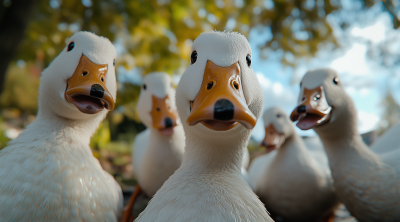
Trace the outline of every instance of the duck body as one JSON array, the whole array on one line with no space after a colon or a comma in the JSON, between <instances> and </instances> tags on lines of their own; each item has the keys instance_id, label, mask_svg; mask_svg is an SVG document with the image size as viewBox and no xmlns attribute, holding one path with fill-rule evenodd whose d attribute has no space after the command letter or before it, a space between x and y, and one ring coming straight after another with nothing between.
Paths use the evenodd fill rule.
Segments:
<instances>
[{"instance_id":1,"label":"duck body","mask_svg":"<svg viewBox=\"0 0 400 222\"><path fill-rule=\"evenodd\" d=\"M215 164L203 159L208 167L199 168L197 164L185 159L180 168L168 179L160 190L156 194L150 202L145 212L153 212L148 214L141 214L137 221L227 221L272 221L268 216L265 208L243 178L239 168L234 169L222 169L214 168ZM241 157L237 158L239 164L241 161Z\"/></svg>"},{"instance_id":2,"label":"duck body","mask_svg":"<svg viewBox=\"0 0 400 222\"><path fill-rule=\"evenodd\" d=\"M9 146L3 149L0 155L0 207L0 217L9 221L116 221L122 209L122 196L121 189L113 177L103 170L97 159L93 155L88 144L88 138L83 138L86 133L81 131L76 125L64 124L54 128L44 123L38 118L22 132L20 136L11 142Z\"/></svg>"},{"instance_id":3,"label":"duck body","mask_svg":"<svg viewBox=\"0 0 400 222\"><path fill-rule=\"evenodd\" d=\"M245 37L237 33L212 31L201 34L194 42L192 49L191 64L184 73L177 88L176 97L177 108L185 134L185 151L181 166L164 184L149 203L146 209L139 216L135 221L268 221L272 221L263 205L243 178L241 174L244 153L251 134L251 129L255 126L257 118L261 115L262 105L262 95L261 88L251 68L251 48Z\"/></svg>"},{"instance_id":4,"label":"duck body","mask_svg":"<svg viewBox=\"0 0 400 222\"><path fill-rule=\"evenodd\" d=\"M278 215L286 221L324 221L331 215L338 203L335 194L332 180L329 170L323 168L314 158L307 148L297 145L303 141L297 136L288 140L286 147L282 147L278 151L273 161L265 169L265 177L261 177L258 181L256 192L272 215Z\"/></svg>"},{"instance_id":5,"label":"duck body","mask_svg":"<svg viewBox=\"0 0 400 222\"><path fill-rule=\"evenodd\" d=\"M155 130L149 128L137 135L135 139L134 146L136 148L133 154L134 171L139 184L148 197L152 197L168 178L178 169L181 164L182 158L184 151L184 133L181 125L174 127L174 134L170 136L166 136L162 135Z\"/></svg>"},{"instance_id":6,"label":"duck body","mask_svg":"<svg viewBox=\"0 0 400 222\"><path fill-rule=\"evenodd\" d=\"M250 167L250 174L258 174L252 177L254 181L252 182L255 193L259 196L267 208L276 219L280 218L284 221L326 221L333 213L338 204L333 185L333 182L328 165L322 161L317 160L325 157L319 156L308 149L305 145L302 138L296 133L289 119L283 111L278 108L270 108L264 112L264 121L267 129L269 123L273 124L274 128L282 138L281 145L277 144L275 153L265 154L259 157L261 161L255 159L255 165ZM273 144L268 143L268 137L273 135L271 131L267 130L263 144L268 148Z\"/></svg>"},{"instance_id":7,"label":"duck body","mask_svg":"<svg viewBox=\"0 0 400 222\"><path fill-rule=\"evenodd\" d=\"M115 71L113 64L116 54L115 48L108 39L86 32L78 32L71 37L68 45L42 74L39 90L39 110L37 118L22 133L0 152L0 219L7 221L117 221L121 213L123 201L121 189L113 177L103 170L98 160L94 158L89 146L90 138L109 110L114 107L116 95L116 84ZM101 92L102 96L90 94L94 85Z\"/></svg>"},{"instance_id":8,"label":"duck body","mask_svg":"<svg viewBox=\"0 0 400 222\"><path fill-rule=\"evenodd\" d=\"M335 187L339 198L345 205L352 215L360 221L400 221L400 205L399 201L400 195L400 165L398 160L400 156L400 150L379 155L375 154L365 145L360 136L354 135L353 139L348 138L348 142L342 139L338 141L334 141L326 139L322 140L327 151Z\"/></svg>"},{"instance_id":9,"label":"duck body","mask_svg":"<svg viewBox=\"0 0 400 222\"><path fill-rule=\"evenodd\" d=\"M388 130L373 143L370 148L373 152L377 154L381 154L395 150L397 150L400 148L399 143L400 145L400 140L398 135L400 134L400 123L397 123L397 124Z\"/></svg>"},{"instance_id":10,"label":"duck body","mask_svg":"<svg viewBox=\"0 0 400 222\"><path fill-rule=\"evenodd\" d=\"M241 173L243 178L248 184L250 183L249 178L249 177L247 169L249 167L250 159L250 155L248 149L246 148L244 152L242 163L241 169Z\"/></svg>"},{"instance_id":11,"label":"duck body","mask_svg":"<svg viewBox=\"0 0 400 222\"><path fill-rule=\"evenodd\" d=\"M328 69L321 69L308 72L303 78L300 105L306 107L294 110L291 117L293 121L297 120L298 110L302 110L297 126L304 130L313 128L320 138L327 154L337 195L354 217L363 222L384 221L400 221L400 168L400 151L395 149L389 152L380 154L375 153L366 146L358 132L357 125L357 111L352 100L346 93L335 71ZM318 99L311 100L317 95ZM314 101L311 105L308 101ZM307 114L315 114L308 117Z\"/></svg>"},{"instance_id":12,"label":"duck body","mask_svg":"<svg viewBox=\"0 0 400 222\"><path fill-rule=\"evenodd\" d=\"M207 173L196 175L195 177L191 176L192 172L178 171L165 184L159 193L168 193L172 196L163 197L159 202L160 197L156 195L157 203L151 201L151 205L146 210L156 211L160 210L159 212L141 216L139 221L227 221L269 221L268 218L249 214L246 215L242 213L251 211L261 203L255 202L247 201L249 196L256 197L245 181L237 173L229 173L225 172L217 173ZM257 214L266 214L265 209L260 208ZM171 209L181 209L174 213L168 211ZM174 198L181 196L186 198ZM233 182L236 186L231 186ZM218 180L215 176L219 176Z\"/></svg>"}]
</instances>

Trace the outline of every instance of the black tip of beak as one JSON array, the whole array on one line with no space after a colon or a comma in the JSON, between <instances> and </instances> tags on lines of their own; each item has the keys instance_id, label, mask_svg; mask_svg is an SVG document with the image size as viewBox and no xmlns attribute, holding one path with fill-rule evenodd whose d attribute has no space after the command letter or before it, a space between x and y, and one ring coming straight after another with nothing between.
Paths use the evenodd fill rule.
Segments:
<instances>
[{"instance_id":1,"label":"black tip of beak","mask_svg":"<svg viewBox=\"0 0 400 222\"><path fill-rule=\"evenodd\" d=\"M98 84L94 84L91 86L90 95L91 96L98 98L103 98L105 89L100 85Z\"/></svg>"},{"instance_id":2,"label":"black tip of beak","mask_svg":"<svg viewBox=\"0 0 400 222\"><path fill-rule=\"evenodd\" d=\"M305 105L301 105L297 107L297 112L300 113L305 113L306 111L306 106Z\"/></svg>"},{"instance_id":3,"label":"black tip of beak","mask_svg":"<svg viewBox=\"0 0 400 222\"><path fill-rule=\"evenodd\" d=\"M218 120L227 121L233 119L234 113L234 107L232 103L228 100L224 99L221 99L217 101L214 106L214 119Z\"/></svg>"},{"instance_id":4,"label":"black tip of beak","mask_svg":"<svg viewBox=\"0 0 400 222\"><path fill-rule=\"evenodd\" d=\"M173 126L173 123L171 119L170 118L166 118L164 121L165 125L165 128L169 128Z\"/></svg>"}]
</instances>

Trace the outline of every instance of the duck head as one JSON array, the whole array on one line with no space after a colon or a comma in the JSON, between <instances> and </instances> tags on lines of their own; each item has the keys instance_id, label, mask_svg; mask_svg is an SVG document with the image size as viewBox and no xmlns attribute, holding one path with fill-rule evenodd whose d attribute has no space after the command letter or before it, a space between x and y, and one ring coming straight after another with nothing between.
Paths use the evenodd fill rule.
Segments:
<instances>
[{"instance_id":1,"label":"duck head","mask_svg":"<svg viewBox=\"0 0 400 222\"><path fill-rule=\"evenodd\" d=\"M263 140L259 146L265 147L267 153L280 148L287 138L294 134L294 128L292 123L287 114L281 109L277 107L273 107L266 110L263 115L263 119L265 128L265 136Z\"/></svg>"},{"instance_id":2,"label":"duck head","mask_svg":"<svg viewBox=\"0 0 400 222\"><path fill-rule=\"evenodd\" d=\"M301 86L301 90L298 102L298 106L292 112L290 117L292 121L298 121L297 126L304 131L312 128L316 130L333 127L337 128L342 123L344 123L349 115L343 115L347 109L354 108L353 102L349 96L346 93L337 73L333 70L329 69L319 69L307 72L303 78L300 85Z\"/></svg>"},{"instance_id":3,"label":"duck head","mask_svg":"<svg viewBox=\"0 0 400 222\"><path fill-rule=\"evenodd\" d=\"M151 128L156 130L160 133L165 136L171 136L174 131L174 127L178 125L179 121L175 105L175 90L172 81L170 77L167 73L159 72L154 72L149 74L144 77L138 102L137 103L137 109L139 117L146 126L146 127Z\"/></svg>"},{"instance_id":4,"label":"duck head","mask_svg":"<svg viewBox=\"0 0 400 222\"><path fill-rule=\"evenodd\" d=\"M106 38L87 32L78 32L69 39L66 47L43 72L41 79L39 105L41 109L45 109L59 116L70 119L81 119L90 118L94 116L105 116L108 111L113 109L115 105L116 93L115 63L116 53L115 46Z\"/></svg>"},{"instance_id":5,"label":"duck head","mask_svg":"<svg viewBox=\"0 0 400 222\"><path fill-rule=\"evenodd\" d=\"M192 131L201 136L220 136L225 133L234 136L243 131L251 132L257 120L261 113L262 105L262 97L261 88L255 75L251 67L251 49L249 44L245 37L237 33L229 32L218 32L214 31L201 34L193 43L191 58L191 64L184 73L178 85L176 99L178 111L184 127L185 131Z\"/></svg>"}]
</instances>

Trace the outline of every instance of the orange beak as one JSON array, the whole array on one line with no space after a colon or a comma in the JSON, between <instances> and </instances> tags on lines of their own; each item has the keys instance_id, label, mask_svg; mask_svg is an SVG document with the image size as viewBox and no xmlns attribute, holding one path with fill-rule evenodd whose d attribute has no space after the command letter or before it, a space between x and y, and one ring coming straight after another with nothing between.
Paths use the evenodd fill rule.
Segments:
<instances>
[{"instance_id":1,"label":"orange beak","mask_svg":"<svg viewBox=\"0 0 400 222\"><path fill-rule=\"evenodd\" d=\"M283 143L285 139L284 135L279 133L271 123L269 126L265 127L265 137L260 146L262 146L266 148L266 153L268 153L276 149L279 149Z\"/></svg>"},{"instance_id":2,"label":"orange beak","mask_svg":"<svg viewBox=\"0 0 400 222\"><path fill-rule=\"evenodd\" d=\"M70 79L68 79L65 94L65 99L69 102L73 104L82 112L88 114L93 114L97 113L101 111L105 108L109 110L113 110L115 105L114 99L112 97L105 85L105 81L108 68L108 64L96 64L91 61L83 54L80 59L79 63L74 73Z\"/></svg>"},{"instance_id":3,"label":"orange beak","mask_svg":"<svg viewBox=\"0 0 400 222\"><path fill-rule=\"evenodd\" d=\"M323 88L324 87L320 86L310 90L305 88L304 89L302 103L292 112L290 117L293 122L299 120L297 124L298 127L303 130L307 130L319 125L329 120L330 118L330 114L332 107L328 105L324 92Z\"/></svg>"},{"instance_id":4,"label":"orange beak","mask_svg":"<svg viewBox=\"0 0 400 222\"><path fill-rule=\"evenodd\" d=\"M199 92L194 101L191 102L191 112L187 120L188 125L192 126L201 123L212 130L225 131L233 128L240 123L241 124L248 129L253 129L256 123L256 118L248 108L243 93L241 81L240 67L237 62L228 67L222 67L215 65L212 61L208 61L205 69L203 81Z\"/></svg>"},{"instance_id":5,"label":"orange beak","mask_svg":"<svg viewBox=\"0 0 400 222\"><path fill-rule=\"evenodd\" d=\"M177 126L177 113L175 109L168 104L170 104L168 95L165 97L160 99L152 95L152 108L151 115L153 123L153 127L159 131L162 134L166 136L171 136L173 133L173 127Z\"/></svg>"}]
</instances>

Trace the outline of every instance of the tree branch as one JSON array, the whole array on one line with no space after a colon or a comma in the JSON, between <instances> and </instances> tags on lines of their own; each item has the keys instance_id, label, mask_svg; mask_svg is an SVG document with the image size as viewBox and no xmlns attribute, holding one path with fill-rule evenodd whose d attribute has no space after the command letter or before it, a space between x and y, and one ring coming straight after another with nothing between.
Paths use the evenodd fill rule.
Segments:
<instances>
[{"instance_id":1,"label":"tree branch","mask_svg":"<svg viewBox=\"0 0 400 222\"><path fill-rule=\"evenodd\" d=\"M395 8L393 5L393 3L389 0L382 0L382 1L384 5L388 11L393 17L394 28L396 29L400 27L400 20L396 13Z\"/></svg>"}]
</instances>

